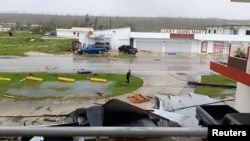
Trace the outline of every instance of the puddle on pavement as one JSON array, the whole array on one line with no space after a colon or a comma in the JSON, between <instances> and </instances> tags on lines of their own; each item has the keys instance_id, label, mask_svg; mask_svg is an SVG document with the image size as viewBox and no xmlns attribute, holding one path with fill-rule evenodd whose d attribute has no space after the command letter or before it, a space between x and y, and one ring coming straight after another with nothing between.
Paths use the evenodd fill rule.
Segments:
<instances>
[{"instance_id":1,"label":"puddle on pavement","mask_svg":"<svg viewBox=\"0 0 250 141\"><path fill-rule=\"evenodd\" d=\"M34 89L30 88L14 89L9 89L6 93L17 96L33 97L38 98L50 96L55 97L79 97L98 96L98 94L108 95L113 94L105 89L114 83L114 82L111 81L106 83L94 82L89 81L85 80L86 81L78 81L74 83L62 82L45 82L41 84L39 88Z\"/></svg>"}]
</instances>

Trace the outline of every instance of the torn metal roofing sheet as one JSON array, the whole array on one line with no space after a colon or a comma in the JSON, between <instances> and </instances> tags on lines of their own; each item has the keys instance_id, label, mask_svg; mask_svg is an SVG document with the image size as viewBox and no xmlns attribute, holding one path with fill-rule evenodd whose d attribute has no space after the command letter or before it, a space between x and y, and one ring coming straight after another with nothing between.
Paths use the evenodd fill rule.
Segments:
<instances>
[{"instance_id":1,"label":"torn metal roofing sheet","mask_svg":"<svg viewBox=\"0 0 250 141\"><path fill-rule=\"evenodd\" d=\"M101 106L91 106L93 107L87 108L86 113L88 121L91 127L92 126L102 126L103 124L103 107Z\"/></svg>"},{"instance_id":2,"label":"torn metal roofing sheet","mask_svg":"<svg viewBox=\"0 0 250 141\"><path fill-rule=\"evenodd\" d=\"M100 106L92 106L86 109L82 108L77 109L69 114L70 116L65 118L65 122L78 122L80 126L124 126L143 127L154 127L158 126L156 121L160 119L165 120L170 120L146 110L140 108L120 100L116 99L112 99Z\"/></svg>"},{"instance_id":3,"label":"torn metal roofing sheet","mask_svg":"<svg viewBox=\"0 0 250 141\"><path fill-rule=\"evenodd\" d=\"M188 93L188 94L177 96L170 95L156 94L155 95L159 100L159 109L165 111L171 112L183 115L185 117L186 117L184 121L175 120L180 126L187 127L198 127L198 121L195 116L196 116L196 106L206 104L214 104L212 103L219 104L226 104L223 102L221 102L221 99L216 99L208 97L208 96L196 94L194 93ZM173 119L174 121L175 117L177 119L181 117L178 115L175 116L175 115L165 113L165 115L161 114L163 113L157 113L160 115L166 117L164 118Z\"/></svg>"},{"instance_id":4,"label":"torn metal roofing sheet","mask_svg":"<svg viewBox=\"0 0 250 141\"><path fill-rule=\"evenodd\" d=\"M165 118L175 122L181 125L186 119L187 118L188 118L187 116L180 114L166 111L159 109L161 110L157 109L154 109L153 113L157 115L159 115Z\"/></svg>"},{"instance_id":5,"label":"torn metal roofing sheet","mask_svg":"<svg viewBox=\"0 0 250 141\"><path fill-rule=\"evenodd\" d=\"M125 126L127 123L127 126L140 126L151 125L153 124L153 120L142 120L145 122L143 122L138 119L153 119L153 113L150 112L135 106L117 99L112 99L103 105L103 111L104 109L103 118L103 126ZM136 125L134 121L138 121ZM144 123L147 122L149 123Z\"/></svg>"}]
</instances>

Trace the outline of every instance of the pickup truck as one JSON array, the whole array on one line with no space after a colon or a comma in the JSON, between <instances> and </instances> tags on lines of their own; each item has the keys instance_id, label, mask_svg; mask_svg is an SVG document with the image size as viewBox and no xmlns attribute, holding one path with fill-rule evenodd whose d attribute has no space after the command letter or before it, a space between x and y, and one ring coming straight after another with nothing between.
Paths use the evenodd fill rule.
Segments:
<instances>
[{"instance_id":1,"label":"pickup truck","mask_svg":"<svg viewBox=\"0 0 250 141\"><path fill-rule=\"evenodd\" d=\"M209 125L239 125L250 124L250 113L241 113L236 110L228 105L201 105L203 106L198 106L196 109L196 118L199 122L199 125L203 127L207 127Z\"/></svg>"},{"instance_id":2,"label":"pickup truck","mask_svg":"<svg viewBox=\"0 0 250 141\"><path fill-rule=\"evenodd\" d=\"M86 47L78 49L78 53L80 54L87 53L91 54L92 52L92 54L95 53L100 53L98 54L102 53L107 52L107 48L102 46L96 45L89 45Z\"/></svg>"},{"instance_id":3,"label":"pickup truck","mask_svg":"<svg viewBox=\"0 0 250 141\"><path fill-rule=\"evenodd\" d=\"M138 51L137 48L135 48L129 45L123 45L119 47L118 50L120 52L127 54L131 54L135 55Z\"/></svg>"}]
</instances>

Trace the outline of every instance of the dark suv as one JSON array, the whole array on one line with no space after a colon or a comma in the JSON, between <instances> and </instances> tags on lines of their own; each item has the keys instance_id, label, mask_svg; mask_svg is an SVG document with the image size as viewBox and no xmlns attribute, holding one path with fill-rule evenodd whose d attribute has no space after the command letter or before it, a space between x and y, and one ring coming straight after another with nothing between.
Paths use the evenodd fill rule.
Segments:
<instances>
[{"instance_id":1,"label":"dark suv","mask_svg":"<svg viewBox=\"0 0 250 141\"><path fill-rule=\"evenodd\" d=\"M123 45L119 47L118 50L120 52L127 54L131 54L135 55L138 51L137 48L135 48L129 45Z\"/></svg>"},{"instance_id":2,"label":"dark suv","mask_svg":"<svg viewBox=\"0 0 250 141\"><path fill-rule=\"evenodd\" d=\"M107 42L103 43L101 42L97 42L94 44L99 46L97 47L104 47L108 50L107 51L111 50L110 44Z\"/></svg>"}]
</instances>

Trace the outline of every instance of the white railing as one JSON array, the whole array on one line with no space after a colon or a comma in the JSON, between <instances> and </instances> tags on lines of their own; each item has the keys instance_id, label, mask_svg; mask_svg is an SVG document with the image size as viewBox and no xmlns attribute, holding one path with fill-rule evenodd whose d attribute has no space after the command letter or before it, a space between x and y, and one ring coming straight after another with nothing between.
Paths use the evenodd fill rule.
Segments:
<instances>
[{"instance_id":1,"label":"white railing","mask_svg":"<svg viewBox=\"0 0 250 141\"><path fill-rule=\"evenodd\" d=\"M99 137L103 136L103 137L107 136L116 137L206 137L208 132L208 129L204 127L195 128L183 127L26 127L22 126L20 127L0 127L0 136L39 136L56 137L77 136L95 136Z\"/></svg>"}]
</instances>

